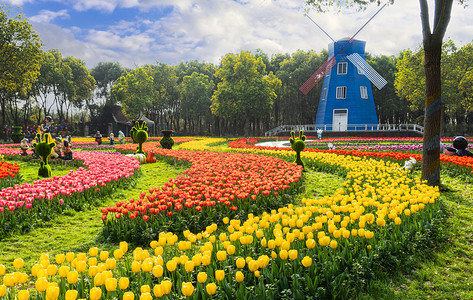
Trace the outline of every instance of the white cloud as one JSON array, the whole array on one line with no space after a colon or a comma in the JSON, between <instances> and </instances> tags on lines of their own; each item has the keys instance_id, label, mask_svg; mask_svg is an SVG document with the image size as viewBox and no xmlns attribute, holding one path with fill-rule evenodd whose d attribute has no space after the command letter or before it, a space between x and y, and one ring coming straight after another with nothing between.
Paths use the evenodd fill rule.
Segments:
<instances>
[{"instance_id":1,"label":"white cloud","mask_svg":"<svg viewBox=\"0 0 473 300\"><path fill-rule=\"evenodd\" d=\"M21 6L25 4L26 3L30 3L34 1L35 0L4 0L6 5L7 4L14 6Z\"/></svg>"},{"instance_id":2,"label":"white cloud","mask_svg":"<svg viewBox=\"0 0 473 300\"><path fill-rule=\"evenodd\" d=\"M69 18L70 16L65 8L64 10L55 11L45 10L41 10L38 15L36 15L29 17L30 22L43 23L49 23L53 20L57 18Z\"/></svg>"},{"instance_id":3,"label":"white cloud","mask_svg":"<svg viewBox=\"0 0 473 300\"><path fill-rule=\"evenodd\" d=\"M227 53L260 48L270 56L277 53L292 53L300 49L321 51L327 47L331 40L304 16L304 1L296 0L208 0L204 1L192 0L76 0L75 9L101 9L111 12L117 7L137 7L142 8L173 6L172 11L160 19L144 18L138 14L134 20L118 20L115 24L105 27L95 28L85 31L78 28L64 29L52 25L48 27L44 24L39 33L48 48L57 48L65 55L71 55L85 60L89 68L101 61L117 61L127 67L160 61L173 64L192 59L216 63ZM366 40L366 51L373 54L396 55L406 48L417 49L422 41L419 5L417 1L400 0L385 8L357 35L357 39ZM378 7L372 5L365 11L346 10L339 13L323 13L309 12L310 16L335 39L351 36L377 11ZM471 41L471 33L473 29L471 18L472 9L454 5L451 21L446 36L452 38L457 44ZM78 40L75 36L85 36L83 41Z\"/></svg>"}]
</instances>

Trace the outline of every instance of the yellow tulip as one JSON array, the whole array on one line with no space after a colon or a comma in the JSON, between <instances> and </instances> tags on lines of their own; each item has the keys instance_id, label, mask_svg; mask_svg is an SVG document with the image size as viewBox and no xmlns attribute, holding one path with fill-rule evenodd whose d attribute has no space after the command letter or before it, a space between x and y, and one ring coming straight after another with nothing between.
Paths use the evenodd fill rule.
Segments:
<instances>
[{"instance_id":1,"label":"yellow tulip","mask_svg":"<svg viewBox=\"0 0 473 300\"><path fill-rule=\"evenodd\" d=\"M91 289L90 290L89 294L90 300L99 300L101 298L102 294L102 290L98 287L95 287Z\"/></svg>"},{"instance_id":2,"label":"yellow tulip","mask_svg":"<svg viewBox=\"0 0 473 300\"><path fill-rule=\"evenodd\" d=\"M172 282L168 280L165 280L161 282L162 289L164 294L166 295L170 293L172 286Z\"/></svg>"},{"instance_id":3,"label":"yellow tulip","mask_svg":"<svg viewBox=\"0 0 473 300\"><path fill-rule=\"evenodd\" d=\"M200 283L205 283L207 280L207 273L203 272L199 272L197 276L197 281Z\"/></svg>"},{"instance_id":4,"label":"yellow tulip","mask_svg":"<svg viewBox=\"0 0 473 300\"><path fill-rule=\"evenodd\" d=\"M158 278L163 276L163 271L164 271L162 266L161 265L157 265L153 267L152 272L154 276Z\"/></svg>"},{"instance_id":5,"label":"yellow tulip","mask_svg":"<svg viewBox=\"0 0 473 300\"><path fill-rule=\"evenodd\" d=\"M202 265L207 266L210 264L211 260L211 256L207 255L203 255L202 258Z\"/></svg>"},{"instance_id":6,"label":"yellow tulip","mask_svg":"<svg viewBox=\"0 0 473 300\"><path fill-rule=\"evenodd\" d=\"M129 284L129 278L127 277L121 277L119 280L119 288L122 290L124 290L128 288Z\"/></svg>"},{"instance_id":7,"label":"yellow tulip","mask_svg":"<svg viewBox=\"0 0 473 300\"><path fill-rule=\"evenodd\" d=\"M108 259L109 255L108 251L101 251L100 254L100 256L99 256L102 261L106 261Z\"/></svg>"},{"instance_id":8,"label":"yellow tulip","mask_svg":"<svg viewBox=\"0 0 473 300\"><path fill-rule=\"evenodd\" d=\"M20 291L19 291L17 296L18 300L28 300L30 295L28 290L22 290Z\"/></svg>"},{"instance_id":9,"label":"yellow tulip","mask_svg":"<svg viewBox=\"0 0 473 300\"><path fill-rule=\"evenodd\" d=\"M224 279L225 275L225 274L224 270L216 270L215 273L215 277L217 281L222 281Z\"/></svg>"},{"instance_id":10,"label":"yellow tulip","mask_svg":"<svg viewBox=\"0 0 473 300\"><path fill-rule=\"evenodd\" d=\"M177 263L175 261L171 260L170 262L169 260L166 264L166 267L168 271L172 272L175 271L176 267L177 267Z\"/></svg>"},{"instance_id":11,"label":"yellow tulip","mask_svg":"<svg viewBox=\"0 0 473 300\"><path fill-rule=\"evenodd\" d=\"M154 240L150 242L150 246L152 249L156 249L158 246L158 242L155 240Z\"/></svg>"},{"instance_id":12,"label":"yellow tulip","mask_svg":"<svg viewBox=\"0 0 473 300\"><path fill-rule=\"evenodd\" d=\"M153 286L153 292L154 296L159 298L163 296L164 294L162 290L162 288L161 284L160 284Z\"/></svg>"},{"instance_id":13,"label":"yellow tulip","mask_svg":"<svg viewBox=\"0 0 473 300\"><path fill-rule=\"evenodd\" d=\"M259 264L257 260L252 260L248 262L248 266L249 270L253 272L259 269ZM286 250L286 255L287 255L287 251ZM285 250L281 250L284 251L285 251ZM285 257L287 258L287 256Z\"/></svg>"},{"instance_id":14,"label":"yellow tulip","mask_svg":"<svg viewBox=\"0 0 473 300\"><path fill-rule=\"evenodd\" d=\"M77 261L76 264L76 268L75 266L76 270L80 273L83 273L86 269L87 265L85 261Z\"/></svg>"},{"instance_id":15,"label":"yellow tulip","mask_svg":"<svg viewBox=\"0 0 473 300\"><path fill-rule=\"evenodd\" d=\"M288 258L288 254L287 250L283 250L285 249L281 250L280 249L279 256L282 260L286 260Z\"/></svg>"},{"instance_id":16,"label":"yellow tulip","mask_svg":"<svg viewBox=\"0 0 473 300\"><path fill-rule=\"evenodd\" d=\"M76 299L78 295L78 291L76 290L67 290L65 294L65 300L76 300Z\"/></svg>"},{"instance_id":17,"label":"yellow tulip","mask_svg":"<svg viewBox=\"0 0 473 300\"><path fill-rule=\"evenodd\" d=\"M181 290L183 295L188 297L192 295L194 291L194 287L191 282L183 282L182 285Z\"/></svg>"},{"instance_id":18,"label":"yellow tulip","mask_svg":"<svg viewBox=\"0 0 473 300\"><path fill-rule=\"evenodd\" d=\"M135 274L141 271L141 263L138 261L134 260L132 263L131 268L134 274L135 272Z\"/></svg>"},{"instance_id":19,"label":"yellow tulip","mask_svg":"<svg viewBox=\"0 0 473 300\"><path fill-rule=\"evenodd\" d=\"M213 295L215 294L217 289L217 285L214 283L210 283L206 285L206 290L209 295Z\"/></svg>"},{"instance_id":20,"label":"yellow tulip","mask_svg":"<svg viewBox=\"0 0 473 300\"><path fill-rule=\"evenodd\" d=\"M3 264L0 264L0 276L3 276L5 274L6 268Z\"/></svg>"},{"instance_id":21,"label":"yellow tulip","mask_svg":"<svg viewBox=\"0 0 473 300\"><path fill-rule=\"evenodd\" d=\"M94 257L98 255L99 249L97 247L93 247L89 249L89 254L90 256L94 256Z\"/></svg>"},{"instance_id":22,"label":"yellow tulip","mask_svg":"<svg viewBox=\"0 0 473 300\"><path fill-rule=\"evenodd\" d=\"M56 300L59 296L60 288L56 286L51 286L51 285L47 288L46 293L46 300Z\"/></svg>"},{"instance_id":23,"label":"yellow tulip","mask_svg":"<svg viewBox=\"0 0 473 300\"><path fill-rule=\"evenodd\" d=\"M24 262L23 259L19 258L16 258L13 263L13 266L16 267L14 268L18 270L20 269L24 266Z\"/></svg>"},{"instance_id":24,"label":"yellow tulip","mask_svg":"<svg viewBox=\"0 0 473 300\"><path fill-rule=\"evenodd\" d=\"M154 251L155 255L158 256L162 255L164 251L163 247L159 246L160 247L156 247Z\"/></svg>"},{"instance_id":25,"label":"yellow tulip","mask_svg":"<svg viewBox=\"0 0 473 300\"><path fill-rule=\"evenodd\" d=\"M47 288L49 283L48 282L45 278L38 278L35 283L35 287L39 292L43 292L46 291ZM5 282L5 277L4 280Z\"/></svg>"},{"instance_id":26,"label":"yellow tulip","mask_svg":"<svg viewBox=\"0 0 473 300\"><path fill-rule=\"evenodd\" d=\"M125 254L128 250L128 243L124 241L122 241L121 243L120 241L119 247Z\"/></svg>"},{"instance_id":27,"label":"yellow tulip","mask_svg":"<svg viewBox=\"0 0 473 300\"><path fill-rule=\"evenodd\" d=\"M330 247L333 249L336 249L338 245L337 241L336 240L332 240L330 243Z\"/></svg>"},{"instance_id":28,"label":"yellow tulip","mask_svg":"<svg viewBox=\"0 0 473 300\"><path fill-rule=\"evenodd\" d=\"M47 272L48 276L52 276L56 275L56 274L58 270L57 265L52 264L54 265L49 265L47 268Z\"/></svg>"},{"instance_id":29,"label":"yellow tulip","mask_svg":"<svg viewBox=\"0 0 473 300\"><path fill-rule=\"evenodd\" d=\"M67 274L67 280L69 284L73 284L77 282L79 275L77 271L73 270L74 271L69 271Z\"/></svg>"},{"instance_id":30,"label":"yellow tulip","mask_svg":"<svg viewBox=\"0 0 473 300\"><path fill-rule=\"evenodd\" d=\"M401 225L401 218L397 217L396 217L394 221L396 225Z\"/></svg>"},{"instance_id":31,"label":"yellow tulip","mask_svg":"<svg viewBox=\"0 0 473 300\"><path fill-rule=\"evenodd\" d=\"M97 273L95 277L94 278L94 285L100 287L98 286L102 286L105 282L105 278L106 279L103 275L103 273Z\"/></svg>"},{"instance_id":32,"label":"yellow tulip","mask_svg":"<svg viewBox=\"0 0 473 300\"><path fill-rule=\"evenodd\" d=\"M240 283L241 282L244 280L244 275L241 271L237 271L235 275L235 277L236 281Z\"/></svg>"},{"instance_id":33,"label":"yellow tulip","mask_svg":"<svg viewBox=\"0 0 473 300\"><path fill-rule=\"evenodd\" d=\"M68 252L67 254L66 252L66 257L65 257L67 262L71 263L73 260L75 256L76 255L72 252Z\"/></svg>"},{"instance_id":34,"label":"yellow tulip","mask_svg":"<svg viewBox=\"0 0 473 300\"><path fill-rule=\"evenodd\" d=\"M105 281L105 286L107 291L112 292L116 290L117 288L117 279L113 278L107 278Z\"/></svg>"},{"instance_id":35,"label":"yellow tulip","mask_svg":"<svg viewBox=\"0 0 473 300\"><path fill-rule=\"evenodd\" d=\"M288 253L290 259L293 260L297 259L298 255L298 251L293 249L291 250L289 250Z\"/></svg>"},{"instance_id":36,"label":"yellow tulip","mask_svg":"<svg viewBox=\"0 0 473 300\"><path fill-rule=\"evenodd\" d=\"M78 253L77 258L78 261L87 261L87 257L86 253L85 253L81 252L83 253Z\"/></svg>"},{"instance_id":37,"label":"yellow tulip","mask_svg":"<svg viewBox=\"0 0 473 300\"><path fill-rule=\"evenodd\" d=\"M256 270L258 271L254 271L254 276L258 278L259 276L260 278L260 271Z\"/></svg>"},{"instance_id":38,"label":"yellow tulip","mask_svg":"<svg viewBox=\"0 0 473 300\"><path fill-rule=\"evenodd\" d=\"M148 258L144 260L141 266L141 270L146 273L148 273L152 271L153 265L153 260L150 258Z\"/></svg>"},{"instance_id":39,"label":"yellow tulip","mask_svg":"<svg viewBox=\"0 0 473 300\"><path fill-rule=\"evenodd\" d=\"M123 295L123 300L134 300L135 297L134 296L133 292L129 291L130 292L125 292Z\"/></svg>"},{"instance_id":40,"label":"yellow tulip","mask_svg":"<svg viewBox=\"0 0 473 300\"><path fill-rule=\"evenodd\" d=\"M199 253L197 254L192 257L192 262L193 260L194 264L196 267L201 265L202 261L202 254Z\"/></svg>"},{"instance_id":41,"label":"yellow tulip","mask_svg":"<svg viewBox=\"0 0 473 300\"><path fill-rule=\"evenodd\" d=\"M302 263L305 268L306 266L306 268L311 266L312 264L312 258L311 258L307 256L306 256L302 259Z\"/></svg>"},{"instance_id":42,"label":"yellow tulip","mask_svg":"<svg viewBox=\"0 0 473 300\"><path fill-rule=\"evenodd\" d=\"M185 266L185 270L190 273L191 272L194 270L194 263L191 259L190 261L187 261L184 266Z\"/></svg>"},{"instance_id":43,"label":"yellow tulip","mask_svg":"<svg viewBox=\"0 0 473 300\"><path fill-rule=\"evenodd\" d=\"M70 268L67 266L61 266L58 271L60 277L67 277L67 275L69 272Z\"/></svg>"},{"instance_id":44,"label":"yellow tulip","mask_svg":"<svg viewBox=\"0 0 473 300\"><path fill-rule=\"evenodd\" d=\"M6 296L5 295L7 291L7 287L4 285L0 285L0 297Z\"/></svg>"},{"instance_id":45,"label":"yellow tulip","mask_svg":"<svg viewBox=\"0 0 473 300\"><path fill-rule=\"evenodd\" d=\"M119 259L123 257L124 253L122 249L115 249L113 253L113 255L115 259Z\"/></svg>"},{"instance_id":46,"label":"yellow tulip","mask_svg":"<svg viewBox=\"0 0 473 300\"><path fill-rule=\"evenodd\" d=\"M244 268L245 264L246 264L245 260L241 257L237 259L236 262L236 266L241 269Z\"/></svg>"},{"instance_id":47,"label":"yellow tulip","mask_svg":"<svg viewBox=\"0 0 473 300\"><path fill-rule=\"evenodd\" d=\"M225 251L217 251L217 255L216 253L217 258L219 261L223 261L226 260L227 256L227 252Z\"/></svg>"},{"instance_id":48,"label":"yellow tulip","mask_svg":"<svg viewBox=\"0 0 473 300\"><path fill-rule=\"evenodd\" d=\"M149 285L142 285L140 288L140 292L143 293L150 293L151 290Z\"/></svg>"}]
</instances>

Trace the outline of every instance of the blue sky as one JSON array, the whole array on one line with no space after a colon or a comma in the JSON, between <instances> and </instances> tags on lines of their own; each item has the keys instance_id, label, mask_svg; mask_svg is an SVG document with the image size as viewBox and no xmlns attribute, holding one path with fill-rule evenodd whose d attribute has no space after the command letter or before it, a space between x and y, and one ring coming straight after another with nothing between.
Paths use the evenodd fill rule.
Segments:
<instances>
[{"instance_id":1,"label":"blue sky","mask_svg":"<svg viewBox=\"0 0 473 300\"><path fill-rule=\"evenodd\" d=\"M218 64L225 53L261 49L270 56L277 53L293 53L299 49L321 51L331 42L304 14L304 0L1 0L13 6L10 10L15 12L15 6L20 7L44 43L44 50L59 49L64 56L73 56L84 60L88 68L94 67L98 62L117 61L127 68L160 62L177 65L180 61L197 60ZM419 2L414 0L396 0L394 5L386 7L356 38L367 41L366 51L375 54L396 55L404 49L415 49L419 47L422 39L421 34ZM340 13L331 12L320 14L313 11L308 14L335 39L350 36L378 9L375 5L364 11L346 10ZM451 38L459 47L473 40L473 11L471 7L463 8L455 3L446 38ZM433 0L428 0L429 4L433 5Z\"/></svg>"}]
</instances>

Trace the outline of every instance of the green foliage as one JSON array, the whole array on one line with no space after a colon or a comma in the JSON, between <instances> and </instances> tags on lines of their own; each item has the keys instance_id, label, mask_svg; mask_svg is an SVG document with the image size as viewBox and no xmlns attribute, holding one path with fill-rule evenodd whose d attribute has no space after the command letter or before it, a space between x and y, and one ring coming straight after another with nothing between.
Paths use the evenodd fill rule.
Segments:
<instances>
[{"instance_id":1,"label":"green foliage","mask_svg":"<svg viewBox=\"0 0 473 300\"><path fill-rule=\"evenodd\" d=\"M292 151L293 149L296 153L296 160L293 162L297 164L297 165L301 165L304 169L304 164L300 156L300 152L304 150L305 148L305 144L306 136L304 135L302 130L300 130L299 132L299 136L297 139L295 136L295 132L291 130L291 137L289 140L291 145Z\"/></svg>"}]
</instances>

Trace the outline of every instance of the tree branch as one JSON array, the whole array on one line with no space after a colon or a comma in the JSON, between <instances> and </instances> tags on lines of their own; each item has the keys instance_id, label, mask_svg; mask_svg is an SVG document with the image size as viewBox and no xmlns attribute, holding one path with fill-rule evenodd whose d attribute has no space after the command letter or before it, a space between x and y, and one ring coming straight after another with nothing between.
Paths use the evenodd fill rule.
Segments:
<instances>
[{"instance_id":1,"label":"tree branch","mask_svg":"<svg viewBox=\"0 0 473 300\"><path fill-rule=\"evenodd\" d=\"M438 8L436 7L435 10L436 15L434 19L437 21L434 24L433 39L438 42L442 42L444 36L450 20L451 12L453 4L453 0L436 0L436 5Z\"/></svg>"},{"instance_id":2,"label":"tree branch","mask_svg":"<svg viewBox=\"0 0 473 300\"><path fill-rule=\"evenodd\" d=\"M431 31L429 21L429 16L428 5L427 0L419 0L421 13L421 17L422 29L424 41L429 40L430 40L431 35Z\"/></svg>"}]
</instances>

